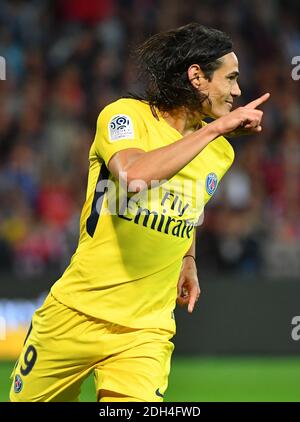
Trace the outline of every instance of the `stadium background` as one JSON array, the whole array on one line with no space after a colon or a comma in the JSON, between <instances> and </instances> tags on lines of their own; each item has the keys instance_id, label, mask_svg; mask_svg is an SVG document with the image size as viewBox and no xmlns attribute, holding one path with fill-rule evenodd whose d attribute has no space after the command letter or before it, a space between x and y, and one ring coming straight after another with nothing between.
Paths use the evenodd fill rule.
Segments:
<instances>
[{"instance_id":1,"label":"stadium background","mask_svg":"<svg viewBox=\"0 0 300 422\"><path fill-rule=\"evenodd\" d=\"M105 105L129 91L141 89L129 52L140 42L153 33L195 21L224 30L232 36L240 64L242 96L239 103L243 104L265 92L271 92L271 100L265 105L264 130L261 136L233 140L237 159L207 209L204 224L198 231L197 262L202 294L198 308L191 317L181 310L176 311L178 330L167 401L227 401L243 400L300 401L300 341L292 338L293 327L300 334L292 320L300 314L300 110L299 95L300 81L292 78L292 58L300 55L300 3L292 0L189 0L184 2L179 0L0 0L0 55L6 59L6 80L0 80L0 356L0 401L6 401L9 387L9 373L20 348L33 312L57 277L65 268L77 242L79 214L84 200L88 163L88 151L94 135L97 115ZM82 400L94 400L93 386L90 378L85 385Z\"/></svg>"}]
</instances>

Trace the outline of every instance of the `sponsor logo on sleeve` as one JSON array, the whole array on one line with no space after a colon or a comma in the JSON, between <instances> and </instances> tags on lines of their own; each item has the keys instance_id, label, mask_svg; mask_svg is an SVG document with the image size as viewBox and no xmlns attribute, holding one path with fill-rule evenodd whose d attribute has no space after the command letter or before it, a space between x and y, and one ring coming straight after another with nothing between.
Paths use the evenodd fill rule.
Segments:
<instances>
[{"instance_id":1,"label":"sponsor logo on sleeve","mask_svg":"<svg viewBox=\"0 0 300 422\"><path fill-rule=\"evenodd\" d=\"M119 114L112 117L108 124L109 140L111 142L120 141L118 140L127 139L134 139L134 129L132 119L128 116L123 114Z\"/></svg>"}]
</instances>

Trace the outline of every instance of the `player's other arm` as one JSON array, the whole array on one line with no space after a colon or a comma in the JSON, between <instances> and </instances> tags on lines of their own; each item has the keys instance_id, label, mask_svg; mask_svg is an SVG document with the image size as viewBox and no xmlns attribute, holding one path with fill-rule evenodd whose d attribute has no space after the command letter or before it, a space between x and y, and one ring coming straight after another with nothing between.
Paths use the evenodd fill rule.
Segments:
<instances>
[{"instance_id":1,"label":"player's other arm","mask_svg":"<svg viewBox=\"0 0 300 422\"><path fill-rule=\"evenodd\" d=\"M201 292L198 279L197 273L197 269L195 261L192 257L195 257L196 249L196 228L194 231L194 236L192 244L190 248L187 252L185 258L183 258L181 271L178 282L177 287L177 303L181 306L188 306L188 311L189 313L193 312L194 307L199 297ZM193 256L186 256L191 255Z\"/></svg>"},{"instance_id":2,"label":"player's other arm","mask_svg":"<svg viewBox=\"0 0 300 422\"><path fill-rule=\"evenodd\" d=\"M125 149L114 154L109 161L108 166L111 173L117 178L122 177L122 174L126 174L126 182L137 192L144 188L145 184L149 187L152 180L169 180L191 161L212 141L220 135L225 135L232 132L238 128L243 128L246 134L250 132L255 133L262 131L261 122L264 113L256 108L269 98L269 94L266 94L245 106L237 109L192 133L169 145L147 152L134 148ZM144 183L134 182L141 179Z\"/></svg>"}]
</instances>

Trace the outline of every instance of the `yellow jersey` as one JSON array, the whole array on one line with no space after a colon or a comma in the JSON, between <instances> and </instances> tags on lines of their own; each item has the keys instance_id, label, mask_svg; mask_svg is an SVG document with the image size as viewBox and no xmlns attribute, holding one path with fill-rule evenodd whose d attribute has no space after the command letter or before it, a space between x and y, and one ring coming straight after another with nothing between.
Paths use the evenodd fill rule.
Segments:
<instances>
[{"instance_id":1,"label":"yellow jersey","mask_svg":"<svg viewBox=\"0 0 300 422\"><path fill-rule=\"evenodd\" d=\"M51 291L55 298L66 305L92 317L133 328L162 328L175 332L175 323L173 313L176 303L177 285L183 257L190 247L193 240L194 229L202 215L204 206L214 193L220 180L232 164L234 157L233 149L227 140L221 136L210 143L188 164L168 181L153 184L149 189L145 189L137 194L127 194L120 181L114 179L108 169L109 160L116 152L129 148L138 148L147 152L170 144L182 138L181 134L164 120L158 110L153 114L148 102L125 98L112 103L103 109L98 118L95 138L90 150L89 158L90 162L86 200L81 214L79 243L68 267L62 276L53 286Z\"/></svg>"}]
</instances>

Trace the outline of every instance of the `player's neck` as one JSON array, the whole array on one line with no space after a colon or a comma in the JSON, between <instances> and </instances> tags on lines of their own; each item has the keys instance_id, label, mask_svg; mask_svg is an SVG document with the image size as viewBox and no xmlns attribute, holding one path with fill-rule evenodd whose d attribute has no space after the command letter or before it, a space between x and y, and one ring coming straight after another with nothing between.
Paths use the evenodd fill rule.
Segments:
<instances>
[{"instance_id":1,"label":"player's neck","mask_svg":"<svg viewBox=\"0 0 300 422\"><path fill-rule=\"evenodd\" d=\"M166 112L161 112L162 117L166 120L168 124L174 128L184 136L198 129L201 119L201 115L195 115L195 113L189 113L186 109L182 108Z\"/></svg>"}]
</instances>

